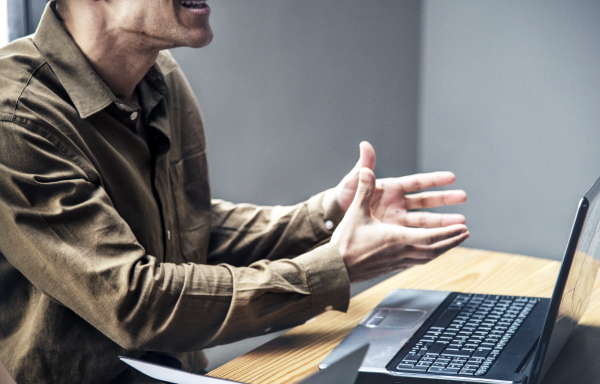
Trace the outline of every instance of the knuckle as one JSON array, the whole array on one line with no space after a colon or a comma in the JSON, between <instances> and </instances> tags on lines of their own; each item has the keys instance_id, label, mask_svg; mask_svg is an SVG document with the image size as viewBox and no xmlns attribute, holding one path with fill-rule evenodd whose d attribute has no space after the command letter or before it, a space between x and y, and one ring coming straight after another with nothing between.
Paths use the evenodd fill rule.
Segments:
<instances>
[{"instance_id":1,"label":"knuckle","mask_svg":"<svg viewBox=\"0 0 600 384\"><path fill-rule=\"evenodd\" d=\"M418 219L419 221L419 226L421 227L425 227L427 224L427 217L425 213L426 212L421 212Z\"/></svg>"},{"instance_id":2,"label":"knuckle","mask_svg":"<svg viewBox=\"0 0 600 384\"><path fill-rule=\"evenodd\" d=\"M425 244L428 245L432 245L436 243L437 241L437 236L429 236L425 237Z\"/></svg>"},{"instance_id":3,"label":"knuckle","mask_svg":"<svg viewBox=\"0 0 600 384\"><path fill-rule=\"evenodd\" d=\"M421 190L423 189L423 185L421 181L419 179L415 179L412 184L412 185L413 190Z\"/></svg>"}]
</instances>

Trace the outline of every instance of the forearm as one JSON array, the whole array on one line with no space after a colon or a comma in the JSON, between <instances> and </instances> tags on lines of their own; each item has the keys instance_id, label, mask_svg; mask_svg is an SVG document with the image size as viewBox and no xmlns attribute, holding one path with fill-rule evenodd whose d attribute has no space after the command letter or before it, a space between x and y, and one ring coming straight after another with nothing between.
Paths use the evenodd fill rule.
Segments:
<instances>
[{"instance_id":1,"label":"forearm","mask_svg":"<svg viewBox=\"0 0 600 384\"><path fill-rule=\"evenodd\" d=\"M255 261L263 259L273 260L298 256L316 247L329 241L331 235L344 214L337 202L334 190L329 190L312 197L306 202L290 207L260 207L248 204L233 204L219 200L213 200L213 215L209 259L209 263L226 262L235 265L247 265Z\"/></svg>"}]
</instances>

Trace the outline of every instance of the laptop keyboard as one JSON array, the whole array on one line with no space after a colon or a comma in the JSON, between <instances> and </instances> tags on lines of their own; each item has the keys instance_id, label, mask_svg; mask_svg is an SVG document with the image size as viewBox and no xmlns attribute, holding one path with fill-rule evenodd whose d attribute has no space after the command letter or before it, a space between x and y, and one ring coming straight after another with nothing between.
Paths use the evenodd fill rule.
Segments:
<instances>
[{"instance_id":1,"label":"laptop keyboard","mask_svg":"<svg viewBox=\"0 0 600 384\"><path fill-rule=\"evenodd\" d=\"M397 371L473 376L481 376L487 372L521 324L540 300L536 298L472 294L459 294L451 304L402 359L397 367Z\"/></svg>"}]
</instances>

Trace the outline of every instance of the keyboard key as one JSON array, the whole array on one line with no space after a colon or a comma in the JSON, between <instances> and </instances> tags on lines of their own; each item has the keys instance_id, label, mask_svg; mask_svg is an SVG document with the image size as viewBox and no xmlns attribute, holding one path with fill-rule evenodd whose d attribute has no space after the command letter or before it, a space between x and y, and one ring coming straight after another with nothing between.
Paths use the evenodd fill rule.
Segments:
<instances>
[{"instance_id":1,"label":"keyboard key","mask_svg":"<svg viewBox=\"0 0 600 384\"><path fill-rule=\"evenodd\" d=\"M427 372L434 373L441 373L445 371L445 367L437 367L433 366L427 370L429 371Z\"/></svg>"},{"instance_id":2,"label":"keyboard key","mask_svg":"<svg viewBox=\"0 0 600 384\"><path fill-rule=\"evenodd\" d=\"M396 368L403 371L416 372L428 372L426 371L430 368L426 367L416 367L408 368L400 367L400 365Z\"/></svg>"},{"instance_id":3,"label":"keyboard key","mask_svg":"<svg viewBox=\"0 0 600 384\"><path fill-rule=\"evenodd\" d=\"M473 354L472 357L484 358L487 357L491 350L492 349L487 348L483 348L479 347Z\"/></svg>"},{"instance_id":4,"label":"keyboard key","mask_svg":"<svg viewBox=\"0 0 600 384\"><path fill-rule=\"evenodd\" d=\"M459 350L455 350L448 348L446 350L442 352L442 356L470 357L472 353L472 351Z\"/></svg>"},{"instance_id":5,"label":"keyboard key","mask_svg":"<svg viewBox=\"0 0 600 384\"><path fill-rule=\"evenodd\" d=\"M445 349L446 349L447 345L443 343L435 342L437 343L433 343L431 347L428 349L427 354L438 355Z\"/></svg>"},{"instance_id":6,"label":"keyboard key","mask_svg":"<svg viewBox=\"0 0 600 384\"><path fill-rule=\"evenodd\" d=\"M447 309L447 310L443 312L441 316L437 319L433 326L434 327L446 328L454 319L459 312L460 311L456 310Z\"/></svg>"},{"instance_id":7,"label":"keyboard key","mask_svg":"<svg viewBox=\"0 0 600 384\"><path fill-rule=\"evenodd\" d=\"M422 356L421 355L411 354L410 353L406 355L406 357L401 361L404 363L411 363L415 364L419 361Z\"/></svg>"}]
</instances>

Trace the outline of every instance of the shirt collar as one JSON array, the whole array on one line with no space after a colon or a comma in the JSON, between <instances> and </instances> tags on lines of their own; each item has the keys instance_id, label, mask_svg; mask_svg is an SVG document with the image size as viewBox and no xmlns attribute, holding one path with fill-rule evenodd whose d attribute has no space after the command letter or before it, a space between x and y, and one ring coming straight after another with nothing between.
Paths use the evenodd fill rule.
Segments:
<instances>
[{"instance_id":1,"label":"shirt collar","mask_svg":"<svg viewBox=\"0 0 600 384\"><path fill-rule=\"evenodd\" d=\"M49 1L43 14L39 25L33 37L34 42L65 89L78 111L81 118L85 118L105 108L117 99L108 87L100 78L83 55L76 44L65 30L53 10L55 2Z\"/></svg>"},{"instance_id":2,"label":"shirt collar","mask_svg":"<svg viewBox=\"0 0 600 384\"><path fill-rule=\"evenodd\" d=\"M128 103L118 99L106 84L98 75L84 56L74 41L64 28L55 13L55 1L50 1L46 6L39 25L33 37L34 42L65 89L71 99L81 118L85 119L114 103L120 108L135 110ZM151 105L153 107L157 105L164 94L166 87L159 66L155 64L142 82L148 81L153 89Z\"/></svg>"}]
</instances>

